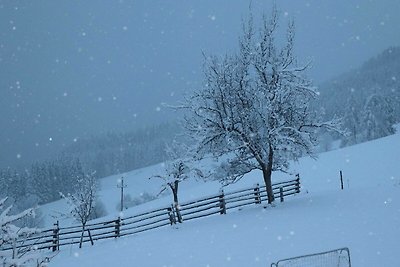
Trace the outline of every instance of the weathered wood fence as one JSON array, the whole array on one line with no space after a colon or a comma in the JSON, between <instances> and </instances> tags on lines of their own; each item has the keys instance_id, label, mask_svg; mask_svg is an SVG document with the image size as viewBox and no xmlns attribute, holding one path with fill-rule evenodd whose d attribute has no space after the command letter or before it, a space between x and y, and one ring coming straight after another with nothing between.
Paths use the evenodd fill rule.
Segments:
<instances>
[{"instance_id":1,"label":"weathered wood fence","mask_svg":"<svg viewBox=\"0 0 400 267\"><path fill-rule=\"evenodd\" d=\"M258 183L254 187L228 192L222 190L217 194L191 201L172 205L168 207L157 209L131 216L102 222L86 224L83 230L82 225L66 227L59 227L58 221L52 229L46 229L37 234L26 239L17 241L16 247L20 249L29 248L58 250L63 246L76 244L80 244L81 240L82 231L84 231L83 243L89 242L92 244L98 240L113 238L135 234L165 226L188 221L217 214L226 214L228 210L238 208L249 205L260 204L267 201L267 194L264 186L260 187ZM300 180L297 175L297 179L273 184L273 190L275 198L283 202L285 197L296 194L300 192ZM11 247L4 250L12 249Z\"/></svg>"}]
</instances>

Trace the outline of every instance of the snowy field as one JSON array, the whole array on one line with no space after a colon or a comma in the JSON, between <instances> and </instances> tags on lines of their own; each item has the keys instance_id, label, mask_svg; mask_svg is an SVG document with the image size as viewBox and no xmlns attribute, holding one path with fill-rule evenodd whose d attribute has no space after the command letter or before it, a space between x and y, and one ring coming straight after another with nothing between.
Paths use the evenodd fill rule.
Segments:
<instances>
[{"instance_id":1,"label":"snowy field","mask_svg":"<svg viewBox=\"0 0 400 267\"><path fill-rule=\"evenodd\" d=\"M400 267L400 134L391 136L370 142L321 154L317 161L307 158L293 165L293 170L300 173L303 188L301 194L293 197L288 197L284 203L277 203L276 207L249 206L241 210L187 222L174 227L167 227L117 239L96 242L93 246L87 244L81 249L76 246L64 247L48 266L167 266L176 267L269 266L280 259L344 247L350 248L352 266L377 267ZM160 184L158 180L150 180L146 179L161 170L161 165L135 171L126 175L127 192L134 196L144 191L151 193L157 192ZM182 184L180 195L182 201L218 192L220 185L215 182L206 183L190 181ZM117 216L118 190L115 185L119 175L102 179L102 190L100 194L111 218ZM126 215L132 214L140 210L168 205L172 200L171 195L125 211ZM227 191L232 189L250 186L257 182L262 183L261 173L253 172L238 183L225 189ZM46 214L62 209L62 202L56 202L42 207ZM345 189L340 191L339 170L343 171ZM274 174L273 180L291 178L282 174Z\"/></svg>"}]
</instances>

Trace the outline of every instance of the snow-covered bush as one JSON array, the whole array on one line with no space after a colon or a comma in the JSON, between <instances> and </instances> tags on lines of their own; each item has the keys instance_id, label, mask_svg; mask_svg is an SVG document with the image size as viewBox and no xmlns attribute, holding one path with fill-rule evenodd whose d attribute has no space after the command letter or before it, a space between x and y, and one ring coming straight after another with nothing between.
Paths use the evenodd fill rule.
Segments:
<instances>
[{"instance_id":1,"label":"snow-covered bush","mask_svg":"<svg viewBox=\"0 0 400 267\"><path fill-rule=\"evenodd\" d=\"M18 221L26 217L35 216L34 208L27 209L20 213L13 215L9 214L12 208L12 205L5 207L5 204L8 198L0 199L0 226L1 230L0 233L0 261L3 267L31 266L43 266L41 263L44 257L41 252L37 250L35 246L29 246L22 248L17 247L17 242L22 241L36 233L40 233L40 229L24 227L22 228L15 225Z\"/></svg>"}]
</instances>

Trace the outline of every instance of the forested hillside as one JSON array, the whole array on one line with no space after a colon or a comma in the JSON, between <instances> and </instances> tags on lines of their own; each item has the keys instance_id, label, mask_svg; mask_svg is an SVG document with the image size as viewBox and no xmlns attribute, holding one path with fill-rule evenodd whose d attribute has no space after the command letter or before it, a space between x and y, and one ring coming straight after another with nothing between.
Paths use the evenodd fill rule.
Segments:
<instances>
[{"instance_id":1,"label":"forested hillside","mask_svg":"<svg viewBox=\"0 0 400 267\"><path fill-rule=\"evenodd\" d=\"M163 123L163 124L142 128L134 131L123 133L109 133L104 135L92 136L91 138L78 140L66 148L63 153L81 160L86 169L95 171L97 177L103 177L114 174L124 172L158 163L164 161L166 156L164 151L166 143L170 143L179 132L179 126L175 123Z\"/></svg>"},{"instance_id":2,"label":"forested hillside","mask_svg":"<svg viewBox=\"0 0 400 267\"><path fill-rule=\"evenodd\" d=\"M319 88L320 93L319 106L325 107L322 111L327 119L336 115L344 118L344 125L350 134L345 139L343 143L344 145L357 143L378 138L394 133L393 124L400 121L400 47L393 47L384 51L377 56L369 60L359 68L335 78L322 84Z\"/></svg>"}]
</instances>

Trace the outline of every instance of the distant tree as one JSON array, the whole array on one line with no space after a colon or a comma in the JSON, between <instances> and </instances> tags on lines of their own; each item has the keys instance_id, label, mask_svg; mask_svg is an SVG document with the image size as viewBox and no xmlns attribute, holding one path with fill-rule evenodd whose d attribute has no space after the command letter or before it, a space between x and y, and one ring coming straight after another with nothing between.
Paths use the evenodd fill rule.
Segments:
<instances>
[{"instance_id":1,"label":"distant tree","mask_svg":"<svg viewBox=\"0 0 400 267\"><path fill-rule=\"evenodd\" d=\"M354 94L350 94L350 96L348 97L346 105L344 109L343 121L343 125L349 134L344 137L344 145L350 145L359 143L360 141L362 129L361 120L361 104L355 99Z\"/></svg>"},{"instance_id":2,"label":"distant tree","mask_svg":"<svg viewBox=\"0 0 400 267\"><path fill-rule=\"evenodd\" d=\"M185 101L181 107L189 111L185 119L185 127L197 144L195 152L201 157L210 152L222 162L219 169L225 175L220 175L221 181L226 184L235 182L249 172L255 169L262 171L268 197L268 203L272 203L274 199L271 179L272 171L286 171L290 161L306 155L314 156L314 147L316 143L316 129L320 127L333 128L334 122L324 123L318 122L315 112L310 108L309 104L317 95L310 80L305 77L307 66L298 66L294 53L294 39L295 31L293 22L289 23L285 44L279 49L276 40L276 34L278 23L278 12L274 6L270 19L265 18L257 35L253 29L253 20L251 15L247 25L243 26L243 34L239 41L240 49L238 54L228 55L221 59L215 57L205 58L205 72L206 84L204 88L196 91L189 97Z\"/></svg>"},{"instance_id":3,"label":"distant tree","mask_svg":"<svg viewBox=\"0 0 400 267\"><path fill-rule=\"evenodd\" d=\"M78 180L82 180L85 176L85 172L79 159L64 155L61 156L51 161L34 163L31 168L30 173L30 180L33 193L39 196L40 204L51 202L59 199L59 192L69 193L73 192L75 186Z\"/></svg>"},{"instance_id":4,"label":"distant tree","mask_svg":"<svg viewBox=\"0 0 400 267\"><path fill-rule=\"evenodd\" d=\"M39 229L26 227L22 228L15 225L16 222L28 216L33 216L35 215L33 207L20 213L13 215L9 215L13 205L5 207L6 198L0 199L0 259L2 262L2 266L12 267L23 266L41 266L37 263L42 262L43 257L39 251L35 250L35 246L30 246L22 248L17 248L17 241L22 241L34 234L40 232ZM4 250L7 248L11 248L11 250Z\"/></svg>"},{"instance_id":5,"label":"distant tree","mask_svg":"<svg viewBox=\"0 0 400 267\"><path fill-rule=\"evenodd\" d=\"M66 195L60 193L61 197L65 199L70 208L70 212L66 215L75 219L82 224L82 232L80 242L80 247L82 247L83 238L85 230L85 226L95 210L97 195L98 186L94 174L90 174L78 180L74 192Z\"/></svg>"},{"instance_id":6,"label":"distant tree","mask_svg":"<svg viewBox=\"0 0 400 267\"><path fill-rule=\"evenodd\" d=\"M365 130L365 140L371 140L379 138L390 135L395 133L394 123L396 122L393 108L390 104L388 98L383 96L379 94L374 94L367 98L363 111L362 116L362 125Z\"/></svg>"}]
</instances>

